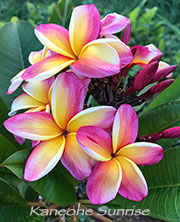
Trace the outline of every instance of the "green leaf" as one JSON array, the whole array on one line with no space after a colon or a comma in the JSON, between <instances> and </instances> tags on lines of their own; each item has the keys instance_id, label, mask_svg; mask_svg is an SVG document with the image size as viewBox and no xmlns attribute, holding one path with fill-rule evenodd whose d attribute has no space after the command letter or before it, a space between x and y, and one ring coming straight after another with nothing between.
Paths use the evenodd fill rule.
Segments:
<instances>
[{"instance_id":1,"label":"green leaf","mask_svg":"<svg viewBox=\"0 0 180 222\"><path fill-rule=\"evenodd\" d=\"M139 15L141 9L139 5L138 7L137 7L132 11L130 12L129 17L132 24L135 24Z\"/></svg>"},{"instance_id":2,"label":"green leaf","mask_svg":"<svg viewBox=\"0 0 180 222\"><path fill-rule=\"evenodd\" d=\"M171 125L179 122L180 118L180 101L171 101L173 102L166 103L152 109L147 112L140 114L139 119L139 130L138 134L139 136L146 135L162 131L162 130L167 128L171 126Z\"/></svg>"},{"instance_id":3,"label":"green leaf","mask_svg":"<svg viewBox=\"0 0 180 222\"><path fill-rule=\"evenodd\" d=\"M6 168L2 168L1 166L0 171L0 179L2 179L7 182L14 187L16 187L22 183L22 181L15 175L9 170Z\"/></svg>"},{"instance_id":4,"label":"green leaf","mask_svg":"<svg viewBox=\"0 0 180 222\"><path fill-rule=\"evenodd\" d=\"M10 141L11 141L12 144L11 145L13 144L14 145L18 148L25 149L27 149L28 145L27 147L26 141L23 145L18 144L11 133L7 130L5 128L3 124L5 120L7 120L9 118L8 114L9 110L7 106L0 97L0 105L1 109L0 116L0 139L1 141L1 136L3 136ZM9 144L5 145L8 146L9 146ZM5 149L7 149L6 147Z\"/></svg>"},{"instance_id":5,"label":"green leaf","mask_svg":"<svg viewBox=\"0 0 180 222\"><path fill-rule=\"evenodd\" d=\"M1 163L2 162L11 155L15 152L17 151L16 147L5 138L4 137L0 135L0 167L2 166ZM0 178L6 181L10 184L14 186L16 186L20 184L22 182L13 174L12 173L12 172L5 168L0 168Z\"/></svg>"},{"instance_id":6,"label":"green leaf","mask_svg":"<svg viewBox=\"0 0 180 222\"><path fill-rule=\"evenodd\" d=\"M67 182L61 177L56 176L56 175L53 170L52 172L48 174L48 175L37 181L29 183L31 187L32 187L43 197L47 200L61 206L67 206L71 203L76 201L76 194L73 185Z\"/></svg>"},{"instance_id":7,"label":"green leaf","mask_svg":"<svg viewBox=\"0 0 180 222\"><path fill-rule=\"evenodd\" d=\"M1 135L0 136L0 163L10 156L12 154L17 151L16 147L11 143L4 137Z\"/></svg>"},{"instance_id":8,"label":"green leaf","mask_svg":"<svg viewBox=\"0 0 180 222\"><path fill-rule=\"evenodd\" d=\"M3 206L1 207L0 208L0 216L1 222L44 222L45 220L43 216L39 216L35 215L34 214L30 216L30 212L31 212L30 208L21 206Z\"/></svg>"},{"instance_id":9,"label":"green leaf","mask_svg":"<svg viewBox=\"0 0 180 222\"><path fill-rule=\"evenodd\" d=\"M164 138L166 139L160 139L159 141L155 142L163 147L163 149L167 149L172 147L178 144L179 146L180 138L166 138L168 139Z\"/></svg>"},{"instance_id":10,"label":"green leaf","mask_svg":"<svg viewBox=\"0 0 180 222\"><path fill-rule=\"evenodd\" d=\"M16 94L10 95L6 95L7 90L10 84L10 79L15 76L18 72L29 66L28 60L28 56L31 51L35 51L40 49L42 46L34 35L33 26L27 22L23 21L19 21L15 23L8 23L3 26L0 30L0 70L1 70L0 75L1 80L0 94L5 103L10 107L10 105L13 100L20 92L20 90L18 90Z\"/></svg>"},{"instance_id":11,"label":"green leaf","mask_svg":"<svg viewBox=\"0 0 180 222\"><path fill-rule=\"evenodd\" d=\"M74 6L72 0L59 0L57 4L58 5L55 5L53 12L50 17L48 22L51 23L56 23L62 26L67 28L69 25L69 23L72 11Z\"/></svg>"},{"instance_id":12,"label":"green leaf","mask_svg":"<svg viewBox=\"0 0 180 222\"><path fill-rule=\"evenodd\" d=\"M150 9L146 9L148 10L140 17L139 22L143 24L148 24L146 23L150 24L152 21L152 20L156 14L156 13L158 9L157 7L154 7Z\"/></svg>"},{"instance_id":13,"label":"green leaf","mask_svg":"<svg viewBox=\"0 0 180 222\"><path fill-rule=\"evenodd\" d=\"M66 169L59 163L53 171L52 171L47 175L38 181L32 182L27 183L33 188L42 196L47 200L61 206L66 206L70 204L68 203L75 202L76 200L76 194L74 188L75 181ZM23 179L23 174L25 163L29 155L29 151L25 150L21 151L19 151L15 153L6 159L2 164L2 165L6 167L10 170L17 176L21 179Z\"/></svg>"},{"instance_id":14,"label":"green leaf","mask_svg":"<svg viewBox=\"0 0 180 222\"><path fill-rule=\"evenodd\" d=\"M140 4L139 6L138 6L130 12L129 17L132 24L135 25L139 16L141 10L144 5L147 1L148 0L143 0Z\"/></svg>"},{"instance_id":15,"label":"green leaf","mask_svg":"<svg viewBox=\"0 0 180 222\"><path fill-rule=\"evenodd\" d=\"M29 155L29 151L27 150L20 150L22 151L18 151L14 153L5 160L1 165L8 168L10 170L19 178L22 180L23 180L24 170L25 163Z\"/></svg>"},{"instance_id":16,"label":"green leaf","mask_svg":"<svg viewBox=\"0 0 180 222\"><path fill-rule=\"evenodd\" d=\"M0 218L1 222L12 222L16 221L21 222L27 221L25 222L40 222L44 221L44 217L39 217L36 215L34 215L30 216L30 209L27 202L11 185L5 181L0 178Z\"/></svg>"},{"instance_id":17,"label":"green leaf","mask_svg":"<svg viewBox=\"0 0 180 222\"><path fill-rule=\"evenodd\" d=\"M0 179L0 206L5 206L14 205L19 206L17 205L23 206L27 206L27 203L23 197L21 196L20 195L15 189L6 182L4 180Z\"/></svg>"},{"instance_id":18,"label":"green leaf","mask_svg":"<svg viewBox=\"0 0 180 222\"><path fill-rule=\"evenodd\" d=\"M5 128L3 124L6 119L8 119L8 114L9 110L5 103L3 101L1 97L0 98L0 105L1 109L0 114L0 135L6 136L4 137L11 139L12 141L13 137L12 134L8 132Z\"/></svg>"},{"instance_id":19,"label":"green leaf","mask_svg":"<svg viewBox=\"0 0 180 222\"><path fill-rule=\"evenodd\" d=\"M180 97L180 92L179 88L180 84L180 77L178 77L174 82L154 99L144 111L143 113L144 113L164 103L179 99Z\"/></svg>"},{"instance_id":20,"label":"green leaf","mask_svg":"<svg viewBox=\"0 0 180 222\"><path fill-rule=\"evenodd\" d=\"M108 204L113 204L119 206L129 209L142 209L140 210L149 209L150 211L150 215L157 218L163 219L167 221L180 222L180 166L179 162L180 156L180 145L175 147L164 151L164 158L157 164L153 166L147 166L141 167L142 172L145 177L148 184L148 188L149 192L148 196L142 201L138 202L128 200L124 198L119 195L112 201Z\"/></svg>"}]
</instances>

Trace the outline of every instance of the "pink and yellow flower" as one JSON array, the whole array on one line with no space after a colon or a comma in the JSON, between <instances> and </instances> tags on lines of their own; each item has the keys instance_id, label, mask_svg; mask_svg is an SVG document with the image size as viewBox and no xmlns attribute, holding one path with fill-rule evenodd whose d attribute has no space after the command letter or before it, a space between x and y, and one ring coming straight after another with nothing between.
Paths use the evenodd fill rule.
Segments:
<instances>
[{"instance_id":1,"label":"pink and yellow flower","mask_svg":"<svg viewBox=\"0 0 180 222\"><path fill-rule=\"evenodd\" d=\"M80 75L92 78L100 78L112 75L117 73L132 60L132 53L128 46L118 39L108 38L100 38L100 32L103 33L112 28L113 29L113 33L117 31L119 26L121 30L127 22L123 25L122 21L126 21L127 19L121 16L121 21L118 26L115 18L111 15L111 24L108 25L109 15L101 24L100 15L96 7L92 4L90 5L84 5L76 7L73 11L70 22L69 31L63 27L55 24L40 24L35 30L35 34L42 44L52 51L56 52L56 54L45 59L27 68L22 77L26 81L33 79L43 80L48 78L59 72L65 68L71 65L73 70L77 72Z\"/></svg>"},{"instance_id":2,"label":"pink and yellow flower","mask_svg":"<svg viewBox=\"0 0 180 222\"><path fill-rule=\"evenodd\" d=\"M110 13L101 20L101 25L100 36L110 35L113 34L117 33L121 31L130 23L130 19L121 15L120 15L116 13Z\"/></svg>"},{"instance_id":3,"label":"pink and yellow flower","mask_svg":"<svg viewBox=\"0 0 180 222\"><path fill-rule=\"evenodd\" d=\"M77 139L80 145L87 154L98 162L88 180L86 187L88 197L93 204L102 204L114 199L117 193L128 199L136 201L141 201L148 193L147 185L144 177L137 165L150 165L158 163L163 158L163 151L162 147L154 143L142 142L135 142L138 130L138 121L137 114L131 106L124 104L126 105L121 105L116 114L113 125L112 137L105 131L99 127L91 126L86 126L79 129L77 133Z\"/></svg>"},{"instance_id":4,"label":"pink and yellow flower","mask_svg":"<svg viewBox=\"0 0 180 222\"><path fill-rule=\"evenodd\" d=\"M132 61L130 62L129 67L129 68L136 64L142 67L143 67L147 64L152 60L156 58L157 57L161 58L162 57L162 53L155 45L151 44L150 44L146 46L142 46L138 45L131 48L132 52L134 51L134 56ZM158 68L157 73L161 71L162 72L166 72L166 70L170 69L174 70L177 66L169 66L168 63L159 60L159 64ZM173 73L171 72L166 75L167 79L168 78L172 77ZM159 81L158 79L157 81Z\"/></svg>"},{"instance_id":5,"label":"pink and yellow flower","mask_svg":"<svg viewBox=\"0 0 180 222\"><path fill-rule=\"evenodd\" d=\"M9 114L10 116L16 114L17 111L20 110L28 109L27 113L28 112L30 112L45 111L50 112L50 101L51 87L55 79L54 77L48 78L50 79L40 81L30 82L27 83L22 86L24 93L23 93L16 98L13 102L11 106L11 110Z\"/></svg>"},{"instance_id":6,"label":"pink and yellow flower","mask_svg":"<svg viewBox=\"0 0 180 222\"><path fill-rule=\"evenodd\" d=\"M54 54L55 53L49 50L45 47L43 47L45 48L39 51L35 51L31 52L28 59L30 64L32 65L39 62L48 57ZM20 86L23 81L22 75L23 75L26 70L25 68L24 70L22 70L15 76L11 79L11 85L9 86L7 94L11 94Z\"/></svg>"},{"instance_id":7,"label":"pink and yellow flower","mask_svg":"<svg viewBox=\"0 0 180 222\"><path fill-rule=\"evenodd\" d=\"M95 107L83 110L85 93L84 92L84 86L81 80L72 72L65 73L59 75L53 84L51 98L51 106L52 114L44 112L35 112L20 114L10 118L11 119L6 120L4 124L7 130L16 135L24 138L36 141L41 141L33 150L26 163L24 177L28 181L33 181L39 179L51 171L59 161L60 159L63 164L71 173L77 179L81 180L90 175L94 165L94 161L82 150L77 141L76 134L79 128L83 126L92 125L100 127L106 130L111 130L114 117L116 111L115 108L108 106Z\"/></svg>"}]
</instances>

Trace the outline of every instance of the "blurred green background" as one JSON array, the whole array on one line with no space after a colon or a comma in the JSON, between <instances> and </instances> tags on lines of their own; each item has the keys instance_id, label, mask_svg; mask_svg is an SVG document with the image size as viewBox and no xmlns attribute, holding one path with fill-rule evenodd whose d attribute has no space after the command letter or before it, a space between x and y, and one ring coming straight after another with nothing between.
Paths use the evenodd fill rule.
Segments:
<instances>
[{"instance_id":1,"label":"blurred green background","mask_svg":"<svg viewBox=\"0 0 180 222\"><path fill-rule=\"evenodd\" d=\"M163 60L167 62L171 65L180 63L180 4L180 0L143 0L145 1L137 0L73 0L74 5L86 4L93 3L97 6L102 16L103 16L111 12L116 12L128 17L130 17L132 25L132 35L130 43L130 47L131 46L139 44L142 45L146 45L152 43L156 45L164 54ZM41 23L47 23L49 18L53 11L57 1L53 0L30 0L32 1L24 0L0 0L0 26L3 26L4 23L16 18L17 17L22 20L26 20L35 26ZM176 77L180 71L178 67L175 72Z\"/></svg>"}]
</instances>

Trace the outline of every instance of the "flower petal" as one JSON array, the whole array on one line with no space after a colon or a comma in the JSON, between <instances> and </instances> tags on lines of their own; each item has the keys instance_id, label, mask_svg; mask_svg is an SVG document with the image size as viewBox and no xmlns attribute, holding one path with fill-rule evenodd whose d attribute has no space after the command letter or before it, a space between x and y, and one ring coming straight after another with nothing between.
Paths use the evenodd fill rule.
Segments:
<instances>
[{"instance_id":1,"label":"flower petal","mask_svg":"<svg viewBox=\"0 0 180 222\"><path fill-rule=\"evenodd\" d=\"M121 39L121 41L122 41L127 45L128 45L130 40L131 34L131 23L128 23L126 27L123 32Z\"/></svg>"},{"instance_id":2,"label":"flower petal","mask_svg":"<svg viewBox=\"0 0 180 222\"><path fill-rule=\"evenodd\" d=\"M122 147L135 142L137 136L138 130L138 119L137 115L135 111L131 106L127 104L124 104L120 106L115 116L114 122L113 125L112 137L113 143L113 147L114 153L116 152Z\"/></svg>"},{"instance_id":3,"label":"flower petal","mask_svg":"<svg viewBox=\"0 0 180 222\"><path fill-rule=\"evenodd\" d=\"M44 49L43 49L39 51L34 51L29 54L28 60L31 65L41 61L41 60L45 58L43 58Z\"/></svg>"},{"instance_id":4,"label":"flower petal","mask_svg":"<svg viewBox=\"0 0 180 222\"><path fill-rule=\"evenodd\" d=\"M27 161L25 166L24 179L28 181L33 181L37 180L41 178L50 172L56 165L59 161L64 150L65 144L65 137L61 136L50 140L41 142L41 143L34 148L32 152Z\"/></svg>"},{"instance_id":5,"label":"flower petal","mask_svg":"<svg viewBox=\"0 0 180 222\"><path fill-rule=\"evenodd\" d=\"M25 71L27 69L23 69L25 70L22 70L15 76L11 79L11 84L8 89L8 92L6 93L7 95L11 94L20 86L23 81L22 77L21 77Z\"/></svg>"},{"instance_id":6,"label":"flower petal","mask_svg":"<svg viewBox=\"0 0 180 222\"><path fill-rule=\"evenodd\" d=\"M107 34L112 34L117 33L124 29L128 24L130 21L130 19L121 15L120 15L116 13L111 13L109 14L102 19L101 24L101 30L100 34L101 36Z\"/></svg>"},{"instance_id":7,"label":"flower petal","mask_svg":"<svg viewBox=\"0 0 180 222\"><path fill-rule=\"evenodd\" d=\"M135 49L135 52L133 60L132 59L131 64L136 64L140 65L140 66L148 63L155 57L159 55L162 55L162 52L158 49L152 44L146 46L142 46L138 45L131 48L131 51L134 51Z\"/></svg>"},{"instance_id":8,"label":"flower petal","mask_svg":"<svg viewBox=\"0 0 180 222\"><path fill-rule=\"evenodd\" d=\"M65 68L70 65L75 61L73 60L68 58L60 55L52 55L54 56L49 56L49 57L27 68L23 75L22 76L23 79L27 81L32 81L43 80L48 78L56 74Z\"/></svg>"},{"instance_id":9,"label":"flower petal","mask_svg":"<svg viewBox=\"0 0 180 222\"><path fill-rule=\"evenodd\" d=\"M115 42L119 41L115 39L100 39L91 42L83 47L81 54L79 57L79 60L72 64L72 68L79 74L90 78L101 78L115 74L117 74L120 70L120 60L117 51L107 43Z\"/></svg>"},{"instance_id":10,"label":"flower petal","mask_svg":"<svg viewBox=\"0 0 180 222\"><path fill-rule=\"evenodd\" d=\"M147 100L150 99L153 95L161 92L168 87L174 82L174 79L167 79L169 80L165 80L158 83L153 86L147 91L139 97L140 99L145 100L143 99Z\"/></svg>"},{"instance_id":11,"label":"flower petal","mask_svg":"<svg viewBox=\"0 0 180 222\"><path fill-rule=\"evenodd\" d=\"M118 155L121 156L125 157L133 161L135 164L140 165L152 165L158 163L163 157L163 148L160 146L154 143L144 142L138 142L136 143L130 144L124 147L119 150Z\"/></svg>"},{"instance_id":12,"label":"flower petal","mask_svg":"<svg viewBox=\"0 0 180 222\"><path fill-rule=\"evenodd\" d=\"M91 79L90 78L79 75L78 73L71 69L70 69L65 72L72 72L77 75L75 76L78 76L79 80L80 78L84 86L84 93L86 94L88 87L91 81Z\"/></svg>"},{"instance_id":13,"label":"flower petal","mask_svg":"<svg viewBox=\"0 0 180 222\"><path fill-rule=\"evenodd\" d=\"M34 141L33 139L32 144L32 148L36 147L41 141Z\"/></svg>"},{"instance_id":14,"label":"flower petal","mask_svg":"<svg viewBox=\"0 0 180 222\"><path fill-rule=\"evenodd\" d=\"M118 162L114 159L111 160L106 162L98 162L96 166L89 178L86 187L86 189L88 197L92 204L103 204L110 201L110 200L114 199L119 189L122 177L122 173L121 168Z\"/></svg>"},{"instance_id":15,"label":"flower petal","mask_svg":"<svg viewBox=\"0 0 180 222\"><path fill-rule=\"evenodd\" d=\"M68 124L67 129L70 132L77 132L77 131L80 127L87 126L96 126L108 131L113 128L112 127L112 126L116 110L114 107L108 106L96 106L98 107L94 107L86 109L82 111L76 115L70 120Z\"/></svg>"},{"instance_id":16,"label":"flower petal","mask_svg":"<svg viewBox=\"0 0 180 222\"><path fill-rule=\"evenodd\" d=\"M41 24L35 29L35 33L40 42L49 49L59 54L70 58L74 58L74 54L71 48L69 40L69 32L63 27L56 24ZM76 31L77 33L77 30Z\"/></svg>"},{"instance_id":17,"label":"flower petal","mask_svg":"<svg viewBox=\"0 0 180 222\"><path fill-rule=\"evenodd\" d=\"M128 65L133 59L133 56L131 51L129 47L124 43L120 40L118 38L118 42L113 43L109 43L109 45L111 45L117 52L119 56L120 60L120 67L121 69Z\"/></svg>"},{"instance_id":18,"label":"flower petal","mask_svg":"<svg viewBox=\"0 0 180 222\"><path fill-rule=\"evenodd\" d=\"M56 79L53 85L52 90L51 103L53 116L58 125L62 128L65 129L69 120L80 111L83 109L84 103L84 96L85 98L84 91L84 86L80 79L72 72L72 73L68 72L64 72L59 75Z\"/></svg>"},{"instance_id":19,"label":"flower petal","mask_svg":"<svg viewBox=\"0 0 180 222\"><path fill-rule=\"evenodd\" d=\"M23 113L37 112L46 112L46 106L40 106L38 107L29 109Z\"/></svg>"},{"instance_id":20,"label":"flower petal","mask_svg":"<svg viewBox=\"0 0 180 222\"><path fill-rule=\"evenodd\" d=\"M25 92L32 97L38 101L39 101L45 104L48 104L49 102L48 96L49 90L51 86L55 79L54 77L55 76L51 77L45 80L39 81L35 81L24 84L23 87L22 87Z\"/></svg>"},{"instance_id":21,"label":"flower petal","mask_svg":"<svg viewBox=\"0 0 180 222\"><path fill-rule=\"evenodd\" d=\"M180 126L176 126L178 127L172 127L162 131L161 134L162 134L162 138L179 138L180 136Z\"/></svg>"},{"instance_id":22,"label":"flower petal","mask_svg":"<svg viewBox=\"0 0 180 222\"><path fill-rule=\"evenodd\" d=\"M172 77L173 73L173 72L177 67L177 65L175 65L169 66L168 63L167 63L160 61L159 64L159 66L156 74L152 80L151 82L153 83L154 82L159 81L164 78L166 78L164 77L168 78Z\"/></svg>"},{"instance_id":23,"label":"flower petal","mask_svg":"<svg viewBox=\"0 0 180 222\"><path fill-rule=\"evenodd\" d=\"M98 127L92 126L86 126L80 128L77 133L77 140L79 144L88 155L94 159L100 161L107 161L111 159L112 158L111 155L113 151L112 146L112 140L110 135L104 130Z\"/></svg>"},{"instance_id":24,"label":"flower petal","mask_svg":"<svg viewBox=\"0 0 180 222\"><path fill-rule=\"evenodd\" d=\"M69 27L69 34L71 46L74 52L77 56L80 54L81 50L85 44L86 45L89 42L94 40L98 37L100 29L100 15L95 5L91 4L89 5L84 5L76 7L73 11L72 14Z\"/></svg>"},{"instance_id":25,"label":"flower petal","mask_svg":"<svg viewBox=\"0 0 180 222\"><path fill-rule=\"evenodd\" d=\"M158 62L156 61L149 63L145 66L144 67L137 75L134 81L132 87L133 85L133 90L139 92L149 84L150 84L151 81L155 75L158 67Z\"/></svg>"},{"instance_id":26,"label":"flower petal","mask_svg":"<svg viewBox=\"0 0 180 222\"><path fill-rule=\"evenodd\" d=\"M14 135L13 135L16 141L21 145L25 142L25 139L21 137Z\"/></svg>"},{"instance_id":27,"label":"flower petal","mask_svg":"<svg viewBox=\"0 0 180 222\"><path fill-rule=\"evenodd\" d=\"M79 180L82 180L89 176L91 174L95 161L88 156L82 149L79 145L76 138L76 133L71 133L67 135L66 139L66 143L64 152L62 156L61 161L62 163L73 176L74 177Z\"/></svg>"},{"instance_id":28,"label":"flower petal","mask_svg":"<svg viewBox=\"0 0 180 222\"><path fill-rule=\"evenodd\" d=\"M16 114L17 111L20 110L36 107L36 108L40 106L44 106L44 104L43 103L36 100L30 96L25 93L23 93L17 97L13 102L11 106L11 110L8 115L11 116L15 114Z\"/></svg>"},{"instance_id":29,"label":"flower petal","mask_svg":"<svg viewBox=\"0 0 180 222\"><path fill-rule=\"evenodd\" d=\"M116 159L119 163L122 169L122 180L121 185L118 192L119 192L119 194L128 199L136 201L140 201L147 196L148 192L147 184L143 175L139 168L138 168L134 162L124 157L116 157Z\"/></svg>"},{"instance_id":30,"label":"flower petal","mask_svg":"<svg viewBox=\"0 0 180 222\"><path fill-rule=\"evenodd\" d=\"M7 130L16 135L27 139L34 140L46 140L54 138L60 135L61 134L61 130L56 124L51 114L42 112L33 112L35 113L31 113L19 114L15 116L10 118L4 122L4 125Z\"/></svg>"}]
</instances>

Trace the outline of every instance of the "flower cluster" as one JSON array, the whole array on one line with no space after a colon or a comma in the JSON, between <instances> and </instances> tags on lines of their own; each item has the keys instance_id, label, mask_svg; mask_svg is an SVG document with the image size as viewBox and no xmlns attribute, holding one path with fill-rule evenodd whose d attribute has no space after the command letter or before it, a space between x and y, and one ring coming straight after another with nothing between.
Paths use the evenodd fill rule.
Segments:
<instances>
[{"instance_id":1,"label":"flower cluster","mask_svg":"<svg viewBox=\"0 0 180 222\"><path fill-rule=\"evenodd\" d=\"M137 165L150 165L158 163L163 158L163 150L161 146L150 142L136 142L138 130L138 117L131 105L140 104L166 88L172 83L172 79L164 80L164 78L170 78L176 66L171 66L161 61L162 53L153 45L128 47L131 31L130 19L115 13L109 14L101 20L100 15L94 4L76 7L73 11L68 30L56 24L42 24L35 29L36 36L44 46L42 50L30 53L29 58L30 66L16 75L12 80L7 94L13 93L23 81L28 81L22 87L24 92L14 100L9 114L14 116L4 122L4 126L13 134L19 143L23 143L25 138L31 140L33 149L26 163L24 175L24 179L28 181L38 180L50 172L60 160L64 166L76 179L81 180L88 178L86 188L88 197L93 204L103 204L113 199L117 193L130 200L139 201L149 194L146 181ZM96 99L100 106L87 107L86 101L90 94ZM134 65L139 65L140 69L135 75L131 76L128 73ZM157 83L142 95L138 93L148 85L153 83ZM114 35L124 29L121 40ZM26 110L25 113L15 115L20 110ZM167 130L163 135L168 134Z\"/></svg>"}]
</instances>

